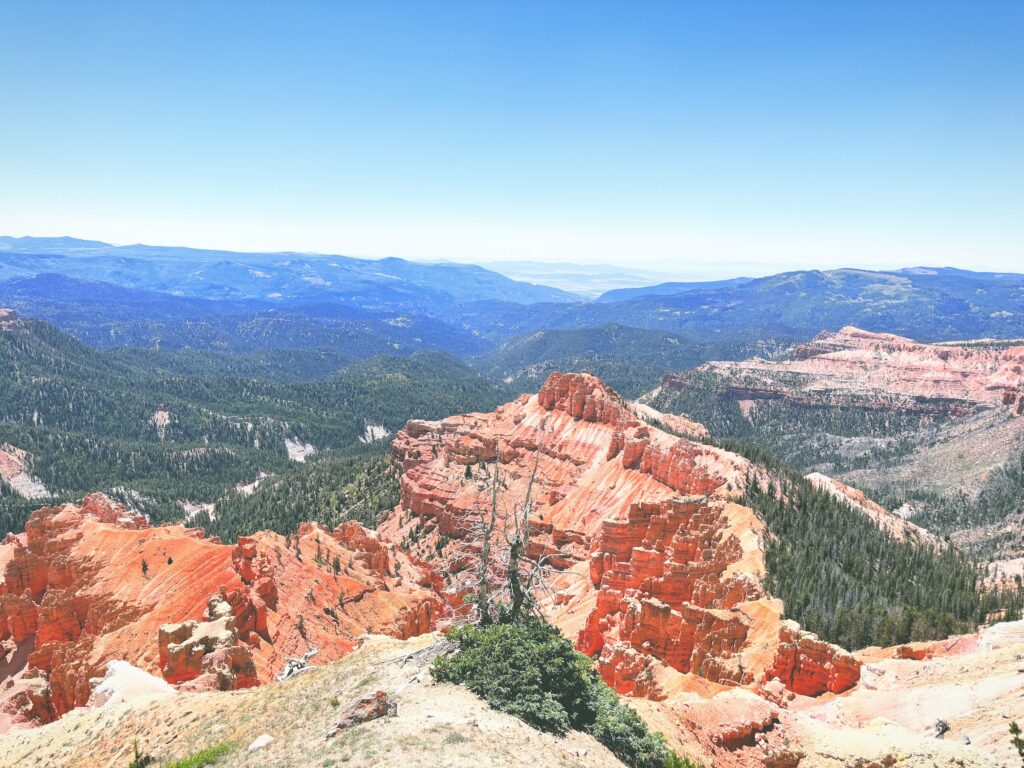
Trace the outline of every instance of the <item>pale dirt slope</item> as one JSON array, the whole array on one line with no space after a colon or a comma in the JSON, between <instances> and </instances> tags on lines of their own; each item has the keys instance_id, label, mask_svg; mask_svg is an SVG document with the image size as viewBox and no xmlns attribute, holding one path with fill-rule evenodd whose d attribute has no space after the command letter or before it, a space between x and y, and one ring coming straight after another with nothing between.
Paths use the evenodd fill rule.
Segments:
<instances>
[{"instance_id":1,"label":"pale dirt slope","mask_svg":"<svg viewBox=\"0 0 1024 768\"><path fill-rule=\"evenodd\" d=\"M122 768L130 763L133 740L163 763L226 740L238 744L231 754L217 763L218 768L329 768L333 766L436 768L531 767L566 768L577 766L621 768L623 764L591 737L576 732L560 738L536 731L517 719L494 710L463 687L432 684L426 656L401 661L406 655L430 646L438 637L432 633L405 642L375 635L347 658L288 680L249 690L141 697L97 709L76 709L51 725L0 735L0 765L4 768ZM325 738L326 729L347 705L363 694L382 689L397 700L398 716L362 724L329 741ZM246 748L265 732L275 739L268 747L250 754ZM329 702L336 697L340 705L336 710Z\"/></svg>"}]
</instances>

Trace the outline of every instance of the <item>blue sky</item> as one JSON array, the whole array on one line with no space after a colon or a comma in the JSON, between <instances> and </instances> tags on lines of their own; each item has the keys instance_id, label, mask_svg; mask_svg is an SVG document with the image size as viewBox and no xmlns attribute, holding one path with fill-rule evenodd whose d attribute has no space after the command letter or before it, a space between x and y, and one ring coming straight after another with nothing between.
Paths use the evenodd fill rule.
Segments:
<instances>
[{"instance_id":1,"label":"blue sky","mask_svg":"<svg viewBox=\"0 0 1024 768\"><path fill-rule=\"evenodd\" d=\"M768 272L795 267L939 265L1024 270L1024 2L627 2L189 3L175 2L0 4L0 234L78 235L112 241L478 261L521 259L616 263L694 276Z\"/></svg>"}]
</instances>

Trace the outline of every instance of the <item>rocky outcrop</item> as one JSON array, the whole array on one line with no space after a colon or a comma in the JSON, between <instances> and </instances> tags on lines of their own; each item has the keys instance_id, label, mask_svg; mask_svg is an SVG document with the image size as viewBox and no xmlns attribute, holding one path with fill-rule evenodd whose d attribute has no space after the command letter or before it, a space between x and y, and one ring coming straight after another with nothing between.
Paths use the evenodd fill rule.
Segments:
<instances>
[{"instance_id":1,"label":"rocky outcrop","mask_svg":"<svg viewBox=\"0 0 1024 768\"><path fill-rule=\"evenodd\" d=\"M382 543L375 532L369 531L357 522L351 521L340 524L331 534L332 538L357 554L355 556L368 571L381 578L392 576L392 558L389 551L389 547Z\"/></svg>"},{"instance_id":2,"label":"rocky outcrop","mask_svg":"<svg viewBox=\"0 0 1024 768\"><path fill-rule=\"evenodd\" d=\"M396 702L383 691L378 691L363 696L351 704L342 714L340 718L329 727L326 734L328 739L333 738L349 728L383 717L393 717L397 715L398 708Z\"/></svg>"},{"instance_id":3,"label":"rocky outcrop","mask_svg":"<svg viewBox=\"0 0 1024 768\"><path fill-rule=\"evenodd\" d=\"M382 538L410 546L413 555L437 563L450 578L440 589L455 603L467 584L460 576L473 562L478 543L470 533L482 510L489 508L490 469L497 464L501 484L499 526L508 524L508 511L520 507L531 487L531 557L545 557L557 569L547 613L597 664L606 681L620 692L657 698L664 697L671 675L691 675L718 686L753 685L775 668L784 673L787 664L774 658L788 648L788 638L782 636L781 605L764 590L763 524L754 511L732 502L748 479L761 477L759 469L737 455L672 435L638 417L638 411L592 375L555 373L534 396L525 396L488 414L470 414L433 422L411 421L393 442L393 455L401 471L401 506L380 526ZM824 690L838 690L853 684L845 666ZM835 648L836 666L859 664ZM803 686L803 678L791 673L783 682Z\"/></svg>"},{"instance_id":4,"label":"rocky outcrop","mask_svg":"<svg viewBox=\"0 0 1024 768\"><path fill-rule=\"evenodd\" d=\"M253 686L259 683L249 646L240 644L232 605L219 595L210 599L203 621L190 620L182 623L162 625L159 630L158 643L161 672L165 680L175 684L189 682L191 690L231 690Z\"/></svg>"},{"instance_id":5,"label":"rocky outcrop","mask_svg":"<svg viewBox=\"0 0 1024 768\"><path fill-rule=\"evenodd\" d=\"M639 402L633 402L629 404L631 411L640 419L678 435L692 439L704 439L710 437L710 432L704 425L691 419L685 415L661 412L647 404Z\"/></svg>"},{"instance_id":6,"label":"rocky outcrop","mask_svg":"<svg viewBox=\"0 0 1024 768\"><path fill-rule=\"evenodd\" d=\"M305 525L291 538L264 531L229 545L206 539L202 532L178 525L150 527L146 519L97 494L78 503L43 509L30 516L24 535L8 537L0 547L0 638L7 657L0 689L0 725L51 720L89 701L93 680L103 675L109 661L123 660L186 689L236 689L270 681L288 659L318 646L323 662L334 660L352 651L366 632L390 634L404 638L433 629L439 604L433 591L419 584L433 580L428 568L351 522L332 533L317 525Z\"/></svg>"},{"instance_id":7,"label":"rocky outcrop","mask_svg":"<svg viewBox=\"0 0 1024 768\"><path fill-rule=\"evenodd\" d=\"M31 592L27 590L21 595L11 594L0 595L0 641L10 638L17 644L22 642L37 632L38 628L38 607L31 597Z\"/></svg>"},{"instance_id":8,"label":"rocky outcrop","mask_svg":"<svg viewBox=\"0 0 1024 768\"><path fill-rule=\"evenodd\" d=\"M16 494L28 499L42 499L51 495L42 482L31 474L27 466L31 459L30 455L25 451L3 442L0 446L0 481Z\"/></svg>"},{"instance_id":9,"label":"rocky outcrop","mask_svg":"<svg viewBox=\"0 0 1024 768\"><path fill-rule=\"evenodd\" d=\"M793 692L808 696L816 696L825 692L840 693L853 687L860 680L860 663L854 656L831 644L821 641L815 634L803 631L794 621L784 621L780 630L779 645L773 664L764 674L764 681L777 679Z\"/></svg>"}]
</instances>

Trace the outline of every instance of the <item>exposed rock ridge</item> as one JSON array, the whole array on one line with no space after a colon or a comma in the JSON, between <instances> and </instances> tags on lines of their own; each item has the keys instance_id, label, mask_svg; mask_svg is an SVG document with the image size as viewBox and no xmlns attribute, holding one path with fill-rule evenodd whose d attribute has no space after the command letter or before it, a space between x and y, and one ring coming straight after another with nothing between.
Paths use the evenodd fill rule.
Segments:
<instances>
[{"instance_id":1,"label":"exposed rock ridge","mask_svg":"<svg viewBox=\"0 0 1024 768\"><path fill-rule=\"evenodd\" d=\"M16 494L29 499L41 499L50 496L49 492L40 480L32 475L28 468L28 464L31 458L28 452L6 443L0 443L0 482L4 483Z\"/></svg>"},{"instance_id":2,"label":"exposed rock ridge","mask_svg":"<svg viewBox=\"0 0 1024 768\"><path fill-rule=\"evenodd\" d=\"M552 563L562 570L548 614L590 654L596 655L603 677L621 692L657 697L664 695L663 672L690 673L720 686L754 684L771 668L792 682L792 666L804 657L790 654L776 662L776 651L793 644L783 632L780 603L764 593L763 523L752 510L731 502L748 478L760 471L740 456L669 434L638 418L635 409L593 375L553 373L536 396L524 396L490 414L468 414L434 422L412 421L397 434L391 450L401 472L401 504L381 527L382 537L411 546L413 555L438 562L450 577L442 591L457 598L460 573L471 564L476 544L468 535L481 510L488 508L491 467L497 462L502 477L501 510L522 501L533 474L530 556L556 555ZM803 689L821 692L851 684L847 677L821 674ZM828 652L856 670L858 662L831 645Z\"/></svg>"},{"instance_id":3,"label":"exposed rock ridge","mask_svg":"<svg viewBox=\"0 0 1024 768\"><path fill-rule=\"evenodd\" d=\"M928 531L886 509L869 498L861 491L826 475L815 472L806 476L813 486L848 504L872 520L879 528L898 540L915 542L937 548L945 548L946 542Z\"/></svg>"}]
</instances>

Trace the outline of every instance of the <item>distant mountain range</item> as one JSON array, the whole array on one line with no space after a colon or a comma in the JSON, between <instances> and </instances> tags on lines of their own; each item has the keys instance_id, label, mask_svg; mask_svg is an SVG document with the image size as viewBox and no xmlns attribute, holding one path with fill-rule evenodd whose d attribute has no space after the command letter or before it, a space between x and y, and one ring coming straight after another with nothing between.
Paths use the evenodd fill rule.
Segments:
<instances>
[{"instance_id":1,"label":"distant mountain range","mask_svg":"<svg viewBox=\"0 0 1024 768\"><path fill-rule=\"evenodd\" d=\"M480 353L492 346L468 329L444 320L441 314L366 309L350 303L321 299L321 303L272 305L262 300L218 300L180 296L48 273L0 282L0 306L12 307L24 315L44 319L94 347L137 347L155 349L212 349L230 353L272 349L333 349L353 359L382 353L402 355L425 349L442 349L459 355Z\"/></svg>"},{"instance_id":2,"label":"distant mountain range","mask_svg":"<svg viewBox=\"0 0 1024 768\"><path fill-rule=\"evenodd\" d=\"M0 280L48 273L195 298L261 301L278 304L329 300L369 308L428 310L470 300L502 299L523 303L576 301L579 297L559 289L516 281L477 266L451 263L427 264L392 258L369 260L342 256L295 253L248 253L143 245L114 246L106 243L68 238L0 237Z\"/></svg>"},{"instance_id":3,"label":"distant mountain range","mask_svg":"<svg viewBox=\"0 0 1024 768\"><path fill-rule=\"evenodd\" d=\"M462 357L478 357L506 345L488 364L505 377L534 379L541 369L562 362L580 362L580 354L565 354L580 337L548 336L540 343L528 339L538 332L615 328L582 345L595 359L646 359L656 367L664 363L663 334L702 348L699 354L686 349L674 364L751 353L749 345L767 342L772 349L848 325L930 341L953 339L1024 337L1024 275L922 267L882 272L848 269L789 272L762 278L670 283L610 290L590 302L561 289L519 281L480 267L456 264L424 264L394 259L372 260L290 253L239 253L139 245L121 246L69 238L0 238L0 304L52 323L93 346L210 349L232 352L277 349L326 349L350 359L385 353L404 355L420 350L444 350ZM594 371L626 386L611 369ZM631 333L623 328L657 333Z\"/></svg>"},{"instance_id":4,"label":"distant mountain range","mask_svg":"<svg viewBox=\"0 0 1024 768\"><path fill-rule=\"evenodd\" d=\"M750 282L753 278L739 277L725 280L692 282L667 282L659 284L609 290L602 294L596 299L600 302L610 302L623 301L644 296L667 296L700 290L711 290L738 286Z\"/></svg>"},{"instance_id":5,"label":"distant mountain range","mask_svg":"<svg viewBox=\"0 0 1024 768\"><path fill-rule=\"evenodd\" d=\"M895 333L927 341L984 337L1009 338L1024 336L1024 275L921 268L889 272L876 272L850 269L793 272L745 281L731 281L713 288L686 283L679 292L664 294L665 286L621 300L568 304L537 304L527 311L509 302L477 302L459 307L462 319L490 339L501 340L546 329L571 329L599 327L610 323L672 332L694 340L749 341L766 338L806 340L820 332L852 325L872 331Z\"/></svg>"}]
</instances>

